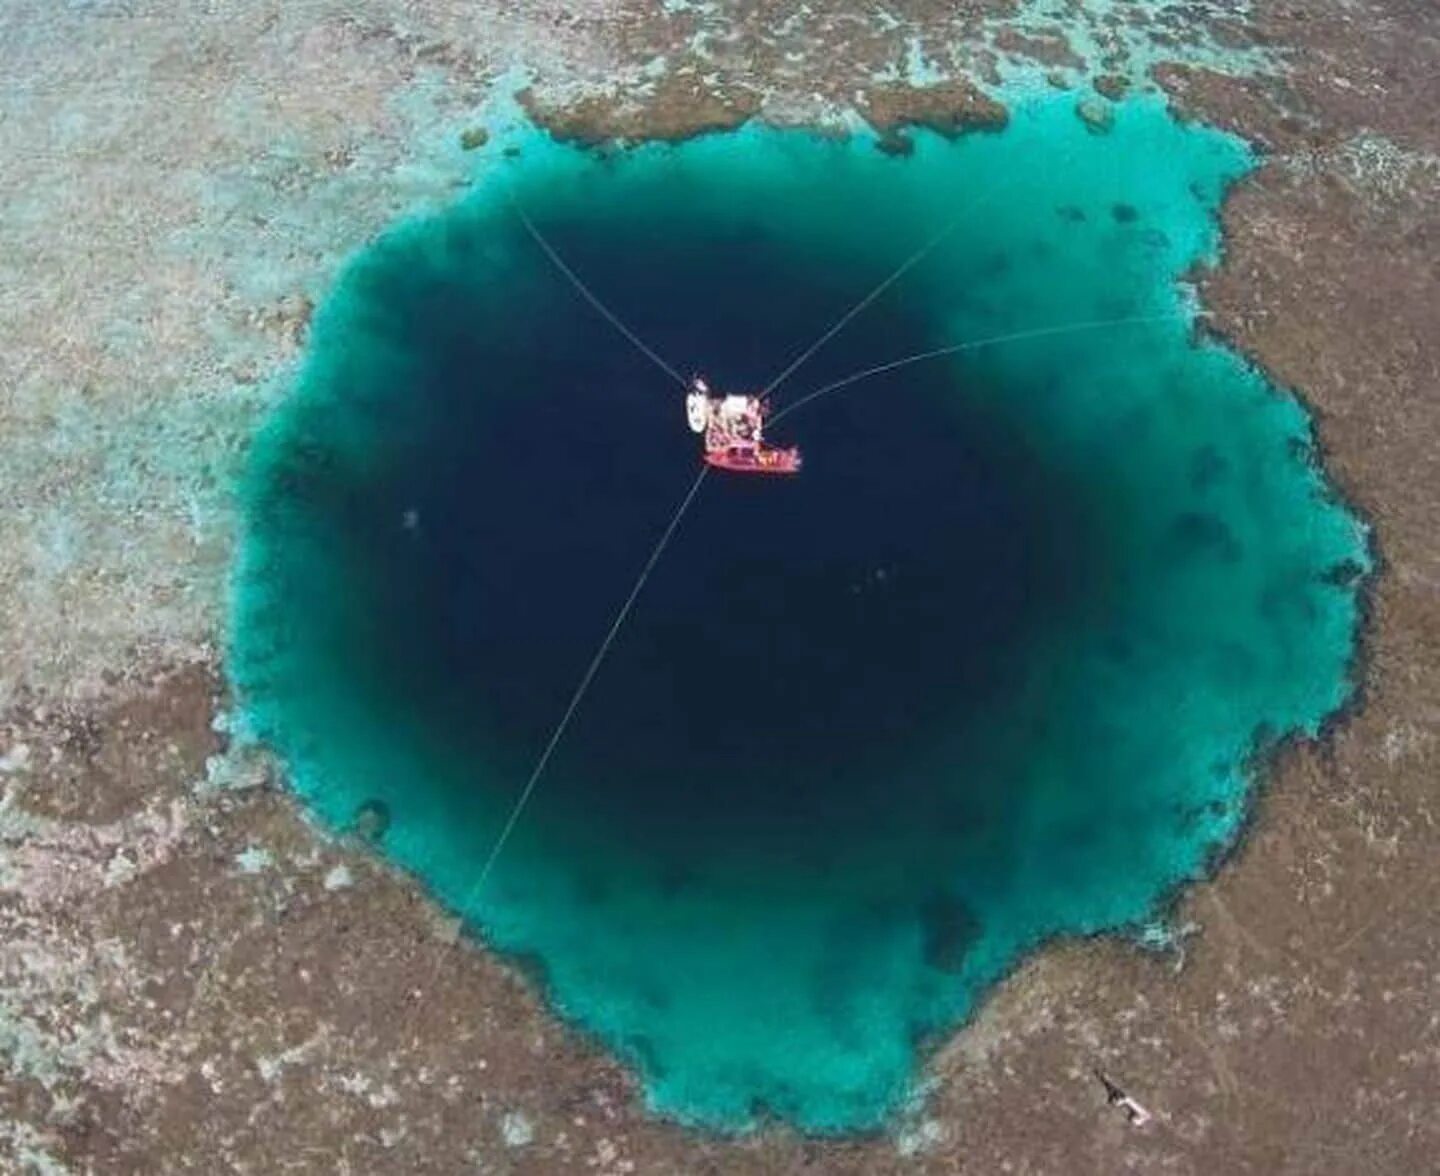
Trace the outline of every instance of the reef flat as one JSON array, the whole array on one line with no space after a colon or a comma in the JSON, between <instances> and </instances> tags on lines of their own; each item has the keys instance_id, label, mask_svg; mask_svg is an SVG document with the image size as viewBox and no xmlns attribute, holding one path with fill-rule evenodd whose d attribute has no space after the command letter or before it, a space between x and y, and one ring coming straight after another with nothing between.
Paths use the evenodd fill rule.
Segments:
<instances>
[{"instance_id":1,"label":"reef flat","mask_svg":"<svg viewBox=\"0 0 1440 1176\"><path fill-rule=\"evenodd\" d=\"M284 755L302 794L338 829L368 805L390 814L384 847L496 946L538 960L556 1006L643 1070L654 1106L689 1121L746 1126L758 1110L823 1130L874 1126L907 1095L916 1042L966 1016L981 993L1040 941L1138 924L1228 848L1246 812L1255 761L1290 734L1312 734L1348 697L1365 534L1322 482L1303 409L1229 352L1199 338L1178 277L1213 254L1219 195L1249 164L1234 139L1176 123L1158 102L1120 105L1109 135L1091 135L1065 100L1019 106L1005 132L951 141L919 134L904 159L880 153L873 141L755 130L599 159L531 137L495 177L456 209L399 227L352 263L316 320L308 368L259 439L249 481L231 665L252 730ZM544 250L552 248L653 348L728 388L760 387L943 225L944 239L773 394L811 460L793 484L714 479L665 554L517 831L481 888L479 873L585 662L696 467L675 383L570 285ZM967 340L977 349L807 398L858 369Z\"/></svg>"},{"instance_id":2,"label":"reef flat","mask_svg":"<svg viewBox=\"0 0 1440 1176\"><path fill-rule=\"evenodd\" d=\"M0 16L0 207L0 731L0 1002L0 1167L19 1171L316 1170L831 1173L1033 1170L1425 1171L1440 1145L1428 1095L1440 1082L1440 1058L1428 1045L1440 935L1434 794L1440 655L1434 618L1440 358L1433 322L1440 181L1434 9L1379 0L1294 6L991 0L900 8L525 0L464 5L375 0L359 9L240 0L218 7L16 2ZM238 471L261 419L289 390L311 319L344 259L401 216L451 205L502 147L506 117L493 103L519 83L543 124L590 142L673 136L746 118L837 131L872 122L963 124L1024 92L1067 97L1102 131L1110 97L1164 93L1179 116L1226 128L1258 147L1258 165L1226 197L1222 264L1196 277L1210 327L1311 408L1326 471L1373 524L1378 573L1368 583L1359 692L1341 718L1270 757L1252 823L1216 878L1178 895L1164 952L1139 952L1117 937L1060 941L1030 956L955 1034L935 1036L916 1097L874 1136L826 1144L784 1130L723 1142L649 1115L634 1073L565 1027L500 955L455 942L455 920L360 841L329 836L308 817L264 748L235 737L223 663L224 587L235 557ZM1140 1130L1106 1104L1097 1066L1156 1113Z\"/></svg>"}]
</instances>

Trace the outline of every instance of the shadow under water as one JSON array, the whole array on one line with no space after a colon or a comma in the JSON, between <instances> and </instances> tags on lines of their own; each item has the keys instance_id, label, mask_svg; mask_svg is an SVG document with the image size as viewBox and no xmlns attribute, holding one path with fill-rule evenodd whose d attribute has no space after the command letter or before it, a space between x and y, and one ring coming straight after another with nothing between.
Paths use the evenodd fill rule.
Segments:
<instances>
[{"instance_id":1,"label":"shadow under water","mask_svg":"<svg viewBox=\"0 0 1440 1176\"><path fill-rule=\"evenodd\" d=\"M300 793L334 825L385 812L384 852L414 871L495 946L541 960L558 1009L641 1068L654 1106L689 1121L741 1127L762 1109L815 1131L873 1126L906 1094L918 1037L963 1020L986 987L1047 936L1114 929L1142 918L1232 841L1246 809L1256 731L1310 733L1344 701L1357 620L1356 583L1334 569L1367 565L1363 533L1313 468L1304 411L1231 352L1195 339L1176 278L1216 249L1218 199L1251 162L1238 142L1135 100L1105 138L1088 134L1065 103L1023 108L1004 134L918 141L907 159L801 132L747 131L601 158L536 139L473 197L440 216L401 225L354 260L317 320L303 378L260 436L244 490L247 525L235 587L231 671L253 728L284 755ZM650 580L485 887L474 878L591 655L697 468L679 388L576 294L515 217L511 194L573 267L663 357L725 390L761 387L940 226L961 215L946 240L786 381L779 406L852 371L947 343L1092 320L1149 320L998 344L877 376L808 403L773 430L806 450L806 471L793 481L711 475Z\"/></svg>"}]
</instances>

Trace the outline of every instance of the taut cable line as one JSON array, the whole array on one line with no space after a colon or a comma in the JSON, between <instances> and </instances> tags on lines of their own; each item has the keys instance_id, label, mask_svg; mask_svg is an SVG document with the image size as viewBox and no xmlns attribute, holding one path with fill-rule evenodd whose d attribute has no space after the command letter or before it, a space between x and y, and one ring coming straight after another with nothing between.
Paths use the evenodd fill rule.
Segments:
<instances>
[{"instance_id":1,"label":"taut cable line","mask_svg":"<svg viewBox=\"0 0 1440 1176\"><path fill-rule=\"evenodd\" d=\"M854 372L809 393L790 403L772 417L772 423L777 422L807 404L821 397L867 379L925 361L1012 342L1115 328L1132 325L1177 321L1191 317L1186 314L1143 316L1076 322L976 339L904 356L873 367Z\"/></svg>"},{"instance_id":2,"label":"taut cable line","mask_svg":"<svg viewBox=\"0 0 1440 1176\"><path fill-rule=\"evenodd\" d=\"M461 914L483 887L494 865L531 798L540 779L607 654L649 577L695 498L711 467L703 465L650 554L630 592L618 611L574 692L561 718L516 800L474 883L467 892L461 906Z\"/></svg>"},{"instance_id":3,"label":"taut cable line","mask_svg":"<svg viewBox=\"0 0 1440 1176\"><path fill-rule=\"evenodd\" d=\"M556 267L560 270L581 296L637 348L671 378L688 390L689 382L672 366L633 332L579 277L533 222L511 193L510 198L512 206L526 230Z\"/></svg>"},{"instance_id":4,"label":"taut cable line","mask_svg":"<svg viewBox=\"0 0 1440 1176\"><path fill-rule=\"evenodd\" d=\"M958 228L961 222L998 197L1009 186L1001 184L961 208L934 234L924 242L892 272L849 309L764 387L760 395L764 397L772 393L831 339L913 268L919 264ZM1063 168L1074 153L1072 152L1057 165Z\"/></svg>"},{"instance_id":5,"label":"taut cable line","mask_svg":"<svg viewBox=\"0 0 1440 1176\"><path fill-rule=\"evenodd\" d=\"M566 708L514 803L476 878L460 904L461 914L480 892L531 799L549 763L640 594L704 483L710 467L703 464L644 564L575 689ZM773 416L775 422L820 397L866 379L932 359L1010 342L1137 324L1179 320L1186 315L1132 317L1065 324L973 340L909 355L847 375L801 397ZM958 225L961 219L997 193L967 206L847 312L766 387L765 394L773 390L840 330L937 247ZM681 386L689 389L689 382L647 345L590 290L533 223L511 193L510 200L514 210L531 237L580 294L625 337Z\"/></svg>"}]
</instances>

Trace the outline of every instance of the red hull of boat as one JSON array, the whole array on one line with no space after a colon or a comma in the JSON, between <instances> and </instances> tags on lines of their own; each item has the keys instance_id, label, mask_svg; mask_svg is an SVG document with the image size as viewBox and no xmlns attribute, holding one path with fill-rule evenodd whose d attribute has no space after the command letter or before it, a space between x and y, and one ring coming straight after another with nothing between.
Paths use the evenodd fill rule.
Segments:
<instances>
[{"instance_id":1,"label":"red hull of boat","mask_svg":"<svg viewBox=\"0 0 1440 1176\"><path fill-rule=\"evenodd\" d=\"M712 467L733 472L778 475L792 475L800 472L802 461L799 449L765 449L760 450L746 449L726 449L707 451L704 455L705 462Z\"/></svg>"}]
</instances>

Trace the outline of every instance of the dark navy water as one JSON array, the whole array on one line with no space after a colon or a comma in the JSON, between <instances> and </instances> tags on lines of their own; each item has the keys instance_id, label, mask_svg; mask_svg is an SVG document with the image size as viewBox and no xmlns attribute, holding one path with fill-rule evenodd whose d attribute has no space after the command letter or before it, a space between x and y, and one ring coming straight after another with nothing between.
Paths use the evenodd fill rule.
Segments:
<instances>
[{"instance_id":1,"label":"dark navy water","mask_svg":"<svg viewBox=\"0 0 1440 1176\"><path fill-rule=\"evenodd\" d=\"M319 318L302 382L259 440L246 487L247 533L237 583L232 672L254 727L283 753L300 793L337 827L382 804L392 819L382 849L413 870L492 944L535 960L557 1008L641 1068L656 1106L680 1117L736 1127L762 1111L827 1131L872 1124L904 1097L920 1037L957 1021L1021 953L1051 935L1118 928L1144 918L1231 842L1246 809L1257 748L1285 732L1310 732L1346 698L1356 613L1352 567L1366 566L1363 533L1322 484L1301 408L1222 348L1197 341L1175 278L1213 248L1221 188L1249 165L1236 142L1134 102L1109 138L1090 137L1063 105L1022 110L1007 133L952 142L922 137L910 159L800 133L754 132L598 158L535 140L451 213L401 226L357 258ZM875 378L809 402L772 431L806 451L804 474L789 480L711 474L655 570L484 888L474 884L506 816L604 633L699 468L680 387L583 300L525 230L512 198L593 288L667 361L725 391L760 388L944 222L954 234L778 389L781 406L850 372L928 348L1072 323L1112 325L987 346Z\"/></svg>"}]
</instances>

